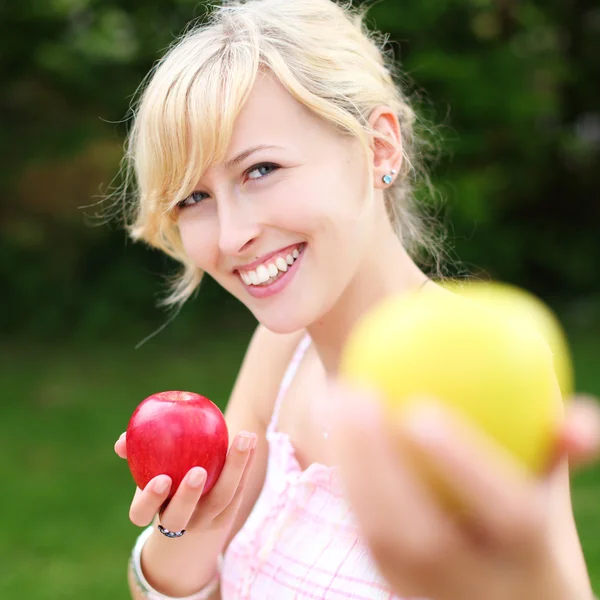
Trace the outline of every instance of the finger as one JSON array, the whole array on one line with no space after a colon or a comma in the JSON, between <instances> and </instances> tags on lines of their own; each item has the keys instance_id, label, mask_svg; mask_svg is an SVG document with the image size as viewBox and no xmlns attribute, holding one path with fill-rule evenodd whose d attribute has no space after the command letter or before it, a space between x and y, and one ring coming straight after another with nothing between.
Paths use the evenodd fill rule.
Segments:
<instances>
[{"instance_id":1,"label":"finger","mask_svg":"<svg viewBox=\"0 0 600 600\"><path fill-rule=\"evenodd\" d=\"M171 484L171 479L166 475L159 475L150 481L143 490L137 488L132 501L129 514L130 520L137 526L144 527L150 524L161 507L168 497Z\"/></svg>"},{"instance_id":2,"label":"finger","mask_svg":"<svg viewBox=\"0 0 600 600\"><path fill-rule=\"evenodd\" d=\"M257 438L256 434L248 432L241 432L236 435L230 448L223 468L217 481L205 499L206 510L212 512L213 516L220 514L231 501L239 485L252 449L256 447Z\"/></svg>"},{"instance_id":3,"label":"finger","mask_svg":"<svg viewBox=\"0 0 600 600\"><path fill-rule=\"evenodd\" d=\"M120 458L125 459L127 458L126 445L126 434L124 431L121 435L115 444L114 449L116 453Z\"/></svg>"},{"instance_id":4,"label":"finger","mask_svg":"<svg viewBox=\"0 0 600 600\"><path fill-rule=\"evenodd\" d=\"M217 482L209 493L203 498L198 498L185 526L181 524L185 516L178 512L175 519L180 529L196 527L203 520L217 520L223 522L239 509L239 501L233 506L236 495L236 488L239 489L256 446L256 435L244 432L235 437L228 454L225 464ZM166 514L161 522L166 519L169 523L171 518L171 512L167 518ZM236 477L235 472L237 468L241 468L240 475ZM172 512L179 509L175 507Z\"/></svg>"},{"instance_id":5,"label":"finger","mask_svg":"<svg viewBox=\"0 0 600 600\"><path fill-rule=\"evenodd\" d=\"M569 404L560 442L564 452L568 456L570 466L578 468L600 459L600 405L596 399L586 396L579 396Z\"/></svg>"},{"instance_id":6,"label":"finger","mask_svg":"<svg viewBox=\"0 0 600 600\"><path fill-rule=\"evenodd\" d=\"M566 413L551 460L546 471L548 475L556 471L567 458L570 468L580 468L600 458L600 406L595 398L581 395L573 398L567 405Z\"/></svg>"},{"instance_id":7,"label":"finger","mask_svg":"<svg viewBox=\"0 0 600 600\"><path fill-rule=\"evenodd\" d=\"M227 522L232 516L236 514L240 506L245 488L257 450L256 445L250 450L250 453L237 488L231 500L224 510L214 519L220 522Z\"/></svg>"},{"instance_id":8,"label":"finger","mask_svg":"<svg viewBox=\"0 0 600 600\"><path fill-rule=\"evenodd\" d=\"M507 451L482 432L439 404L424 402L407 412L395 425L425 461L444 491L448 493L459 517L466 520L478 536L501 546L528 552L535 546L544 528L544 513L540 508L542 504L541 487Z\"/></svg>"},{"instance_id":9,"label":"finger","mask_svg":"<svg viewBox=\"0 0 600 600\"><path fill-rule=\"evenodd\" d=\"M415 473L407 456L388 442L377 400L338 386L336 394L340 394L344 409L344 419L336 425L332 440L349 502L353 508L362 531L380 565L391 564L395 565L395 573L383 573L404 580L403 595L410 595L415 591L408 587L410 581L426 572L433 576L433 571L439 569L435 574L440 583L443 578L441 571L450 564L450 557L457 558L457 552L451 552L450 548L457 549L458 543L451 521L445 517Z\"/></svg>"},{"instance_id":10,"label":"finger","mask_svg":"<svg viewBox=\"0 0 600 600\"><path fill-rule=\"evenodd\" d=\"M193 467L186 475L169 503L160 516L160 524L171 531L180 531L186 529L201 496L206 481L207 471L201 467Z\"/></svg>"}]
</instances>

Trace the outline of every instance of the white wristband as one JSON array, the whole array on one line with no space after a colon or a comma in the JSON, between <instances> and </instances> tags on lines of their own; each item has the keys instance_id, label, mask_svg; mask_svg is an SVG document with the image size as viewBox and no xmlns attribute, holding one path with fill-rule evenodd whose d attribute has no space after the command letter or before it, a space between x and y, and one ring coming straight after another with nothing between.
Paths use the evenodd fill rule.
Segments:
<instances>
[{"instance_id":1,"label":"white wristband","mask_svg":"<svg viewBox=\"0 0 600 600\"><path fill-rule=\"evenodd\" d=\"M131 559L132 570L139 590L148 600L208 600L212 594L216 591L219 585L222 568L223 558L222 554L218 556L217 571L213 579L207 583L207 585L199 591L184 598L178 598L167 596L155 590L147 581L143 573L141 566L141 554L144 544L154 531L154 527L151 525L142 532L137 539L132 552Z\"/></svg>"}]
</instances>

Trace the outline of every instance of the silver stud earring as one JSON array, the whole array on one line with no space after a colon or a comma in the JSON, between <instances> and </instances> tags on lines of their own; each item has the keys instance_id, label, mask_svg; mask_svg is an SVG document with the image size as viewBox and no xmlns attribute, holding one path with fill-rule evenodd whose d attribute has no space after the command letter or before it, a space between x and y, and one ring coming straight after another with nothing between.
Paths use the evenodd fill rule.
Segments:
<instances>
[{"instance_id":1,"label":"silver stud earring","mask_svg":"<svg viewBox=\"0 0 600 600\"><path fill-rule=\"evenodd\" d=\"M393 181L393 179L391 175L387 174L382 177L383 181L386 185L390 185Z\"/></svg>"}]
</instances>

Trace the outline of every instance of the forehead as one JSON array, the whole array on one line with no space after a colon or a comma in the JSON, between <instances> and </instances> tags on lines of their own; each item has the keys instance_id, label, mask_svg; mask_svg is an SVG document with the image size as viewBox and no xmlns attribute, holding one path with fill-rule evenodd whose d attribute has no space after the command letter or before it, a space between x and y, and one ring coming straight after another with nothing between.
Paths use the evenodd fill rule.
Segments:
<instances>
[{"instance_id":1,"label":"forehead","mask_svg":"<svg viewBox=\"0 0 600 600\"><path fill-rule=\"evenodd\" d=\"M275 77L265 74L259 74L249 95L235 122L228 152L229 157L239 151L243 151L249 144L263 144L278 145L292 142L296 145L311 141L316 137L333 133L325 123L294 98Z\"/></svg>"}]
</instances>

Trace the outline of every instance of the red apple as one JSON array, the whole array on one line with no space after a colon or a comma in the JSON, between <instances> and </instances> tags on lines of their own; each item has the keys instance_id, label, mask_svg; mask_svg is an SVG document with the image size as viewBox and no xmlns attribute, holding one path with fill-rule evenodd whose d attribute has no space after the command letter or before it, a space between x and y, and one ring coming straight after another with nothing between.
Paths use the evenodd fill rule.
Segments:
<instances>
[{"instance_id":1,"label":"red apple","mask_svg":"<svg viewBox=\"0 0 600 600\"><path fill-rule=\"evenodd\" d=\"M207 476L203 494L207 493L214 485L220 474L226 459L229 442L228 432L225 420L219 408L207 398L193 392L177 391L166 391L151 395L140 403L134 412L129 422L126 434L127 460L134 480L139 488L143 489L151 479L160 474L167 474L172 480L169 497L173 496L186 473L194 466L200 466L206 470Z\"/></svg>"}]
</instances>

